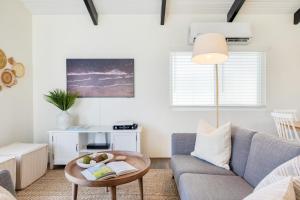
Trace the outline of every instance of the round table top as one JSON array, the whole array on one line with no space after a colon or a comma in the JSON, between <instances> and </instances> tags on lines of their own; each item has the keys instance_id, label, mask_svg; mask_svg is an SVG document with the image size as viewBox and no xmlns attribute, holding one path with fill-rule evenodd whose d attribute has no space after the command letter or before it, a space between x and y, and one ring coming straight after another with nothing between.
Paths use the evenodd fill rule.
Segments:
<instances>
[{"instance_id":1,"label":"round table top","mask_svg":"<svg viewBox=\"0 0 300 200\"><path fill-rule=\"evenodd\" d=\"M116 156L122 155L127 156L126 160L125 161L133 166L138 169L138 171L131 173L104 180L99 180L91 181L86 179L81 173L84 169L79 167L76 163L76 160L80 158L80 157L73 160L68 163L65 168L65 175L68 180L74 184L77 184L82 186L95 187L108 187L115 186L131 182L143 177L149 170L150 168L150 164L151 162L149 157L136 152L122 151L107 151L104 153L110 153Z\"/></svg>"}]
</instances>

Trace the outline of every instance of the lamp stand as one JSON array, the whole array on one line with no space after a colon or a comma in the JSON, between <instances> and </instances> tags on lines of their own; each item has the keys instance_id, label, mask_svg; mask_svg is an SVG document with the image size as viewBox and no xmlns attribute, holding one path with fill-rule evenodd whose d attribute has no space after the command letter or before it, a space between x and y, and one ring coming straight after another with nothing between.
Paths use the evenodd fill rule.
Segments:
<instances>
[{"instance_id":1,"label":"lamp stand","mask_svg":"<svg viewBox=\"0 0 300 200\"><path fill-rule=\"evenodd\" d=\"M216 94L216 126L218 129L219 125L219 77L218 68L218 64L216 64L215 67L215 71L216 83L215 87L216 91L215 90Z\"/></svg>"}]
</instances>

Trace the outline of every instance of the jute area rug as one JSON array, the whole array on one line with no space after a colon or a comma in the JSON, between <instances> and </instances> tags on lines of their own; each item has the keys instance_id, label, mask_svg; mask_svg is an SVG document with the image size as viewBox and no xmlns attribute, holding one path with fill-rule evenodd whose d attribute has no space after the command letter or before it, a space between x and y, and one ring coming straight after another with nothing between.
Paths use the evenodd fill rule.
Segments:
<instances>
[{"instance_id":1,"label":"jute area rug","mask_svg":"<svg viewBox=\"0 0 300 200\"><path fill-rule=\"evenodd\" d=\"M49 170L47 174L27 188L17 193L17 200L71 200L71 184L65 179L63 169L57 170ZM171 170L167 169L151 169L144 177L144 200L179 200L175 183L171 176ZM78 200L111 200L110 192L106 192L104 188L95 188L79 187L78 196ZM140 200L140 196L138 182L136 181L131 183L125 184L117 187L117 200Z\"/></svg>"}]
</instances>

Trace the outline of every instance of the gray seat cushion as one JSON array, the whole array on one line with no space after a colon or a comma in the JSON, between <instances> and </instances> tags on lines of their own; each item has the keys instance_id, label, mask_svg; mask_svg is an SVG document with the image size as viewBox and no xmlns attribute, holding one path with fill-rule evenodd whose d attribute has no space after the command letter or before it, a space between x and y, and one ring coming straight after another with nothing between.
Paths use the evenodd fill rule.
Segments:
<instances>
[{"instance_id":1,"label":"gray seat cushion","mask_svg":"<svg viewBox=\"0 0 300 200\"><path fill-rule=\"evenodd\" d=\"M253 188L245 181L241 177L237 176L208 175L204 174L191 174L187 173L181 175L179 181L179 193L182 200L241 200L253 191Z\"/></svg>"},{"instance_id":2,"label":"gray seat cushion","mask_svg":"<svg viewBox=\"0 0 300 200\"><path fill-rule=\"evenodd\" d=\"M268 174L274 169L278 166L287 161L295 157L296 156L300 155L300 144L293 143L284 141L274 136L266 134L255 134L253 138L248 159L244 176L244 179L254 187Z\"/></svg>"},{"instance_id":3,"label":"gray seat cushion","mask_svg":"<svg viewBox=\"0 0 300 200\"><path fill-rule=\"evenodd\" d=\"M256 132L251 130L245 129L240 128L235 126L232 126L231 133L232 131L232 151L230 163L230 169L238 175L240 176L244 176L244 174L250 149L251 144L253 136Z\"/></svg>"},{"instance_id":4,"label":"gray seat cushion","mask_svg":"<svg viewBox=\"0 0 300 200\"><path fill-rule=\"evenodd\" d=\"M178 183L179 178L181 174L186 173L198 173L203 174L224 175L236 175L231 171L227 170L216 166L192 156L188 155L175 155L171 157L171 167L173 171L176 183Z\"/></svg>"}]
</instances>

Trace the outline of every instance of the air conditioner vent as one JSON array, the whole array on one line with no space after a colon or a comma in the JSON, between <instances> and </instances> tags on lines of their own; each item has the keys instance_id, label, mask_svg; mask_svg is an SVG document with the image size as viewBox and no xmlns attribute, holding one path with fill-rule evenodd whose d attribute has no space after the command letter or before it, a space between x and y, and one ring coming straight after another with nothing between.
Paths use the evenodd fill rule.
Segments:
<instances>
[{"instance_id":1,"label":"air conditioner vent","mask_svg":"<svg viewBox=\"0 0 300 200\"><path fill-rule=\"evenodd\" d=\"M250 38L226 38L227 43L230 45L230 44L241 45L245 45L249 43Z\"/></svg>"},{"instance_id":2,"label":"air conditioner vent","mask_svg":"<svg viewBox=\"0 0 300 200\"><path fill-rule=\"evenodd\" d=\"M207 33L219 33L224 35L227 39L228 44L235 45L248 44L250 39L251 37L252 39L252 33L251 29L250 24L246 23L193 23L190 25L189 36L189 44L193 44L196 37L199 35Z\"/></svg>"}]
</instances>

